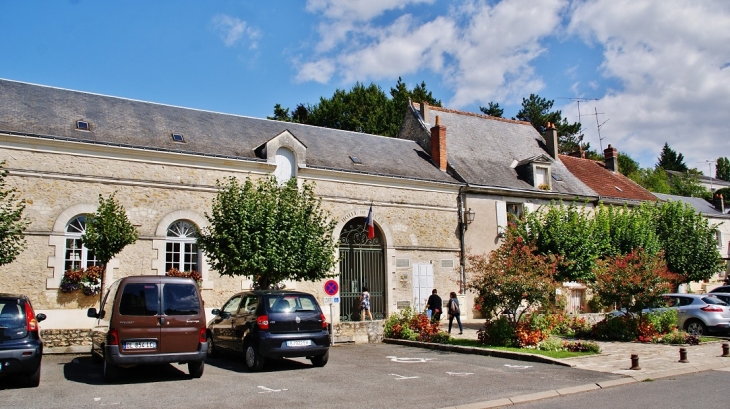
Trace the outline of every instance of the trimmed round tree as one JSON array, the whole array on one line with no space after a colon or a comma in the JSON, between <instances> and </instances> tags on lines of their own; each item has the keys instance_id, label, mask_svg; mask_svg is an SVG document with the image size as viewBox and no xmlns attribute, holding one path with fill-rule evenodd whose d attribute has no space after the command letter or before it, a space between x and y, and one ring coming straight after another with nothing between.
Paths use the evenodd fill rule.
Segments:
<instances>
[{"instance_id":1,"label":"trimmed round tree","mask_svg":"<svg viewBox=\"0 0 730 409\"><path fill-rule=\"evenodd\" d=\"M81 238L83 245L88 249L94 252L95 257L101 264L102 269L101 280L100 303L103 299L105 286L105 274L108 262L126 246L135 242L138 237L138 232L127 217L124 207L117 201L114 193L105 199L99 194L99 207L95 213L87 217L85 233Z\"/></svg>"},{"instance_id":2,"label":"trimmed round tree","mask_svg":"<svg viewBox=\"0 0 730 409\"><path fill-rule=\"evenodd\" d=\"M285 280L302 281L316 281L332 276L331 271L335 262L335 244L333 237L335 222L321 206L321 200L315 197L312 185L305 183L299 187L295 178L280 186L274 177L261 178L255 183L248 177L243 184L231 176L224 183L218 182L219 192L213 201L211 213L205 213L209 226L201 231L198 241L200 247L205 253L211 267L223 276L242 276L251 278L257 288L268 289Z\"/></svg>"}]
</instances>

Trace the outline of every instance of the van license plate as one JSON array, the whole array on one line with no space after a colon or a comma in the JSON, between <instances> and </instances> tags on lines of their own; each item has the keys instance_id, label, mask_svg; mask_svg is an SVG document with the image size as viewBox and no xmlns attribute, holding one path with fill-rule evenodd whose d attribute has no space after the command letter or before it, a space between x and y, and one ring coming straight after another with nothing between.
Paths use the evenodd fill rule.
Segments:
<instances>
[{"instance_id":1,"label":"van license plate","mask_svg":"<svg viewBox=\"0 0 730 409\"><path fill-rule=\"evenodd\" d=\"M292 347L297 347L310 346L311 344L311 340L295 340L291 341L287 341L287 346Z\"/></svg>"},{"instance_id":2,"label":"van license plate","mask_svg":"<svg viewBox=\"0 0 730 409\"><path fill-rule=\"evenodd\" d=\"M124 349L156 349L156 342L152 341L146 341L144 342L125 342L124 345Z\"/></svg>"}]
</instances>

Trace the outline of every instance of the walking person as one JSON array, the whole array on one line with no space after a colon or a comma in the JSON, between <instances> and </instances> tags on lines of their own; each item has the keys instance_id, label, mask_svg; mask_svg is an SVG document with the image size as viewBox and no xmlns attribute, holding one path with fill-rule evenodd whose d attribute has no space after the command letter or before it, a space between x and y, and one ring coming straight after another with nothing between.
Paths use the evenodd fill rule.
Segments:
<instances>
[{"instance_id":1,"label":"walking person","mask_svg":"<svg viewBox=\"0 0 730 409\"><path fill-rule=\"evenodd\" d=\"M370 309L370 298L369 289L367 286L363 286L363 290L360 296L361 310L361 320L364 321L365 319L365 315L369 316L370 320L373 321L372 315Z\"/></svg>"},{"instance_id":2,"label":"walking person","mask_svg":"<svg viewBox=\"0 0 730 409\"><path fill-rule=\"evenodd\" d=\"M441 318L441 314L443 306L442 305L442 301L441 297L437 295L437 290L433 289L431 295L427 301L426 309L431 311L431 323L439 322Z\"/></svg>"},{"instance_id":3,"label":"walking person","mask_svg":"<svg viewBox=\"0 0 730 409\"><path fill-rule=\"evenodd\" d=\"M451 332L452 324L455 317L458 324L460 330L459 335L463 334L463 329L462 324L460 320L460 308L456 293L451 291L450 298L448 302L448 316L449 322L448 331L449 335Z\"/></svg>"}]
</instances>

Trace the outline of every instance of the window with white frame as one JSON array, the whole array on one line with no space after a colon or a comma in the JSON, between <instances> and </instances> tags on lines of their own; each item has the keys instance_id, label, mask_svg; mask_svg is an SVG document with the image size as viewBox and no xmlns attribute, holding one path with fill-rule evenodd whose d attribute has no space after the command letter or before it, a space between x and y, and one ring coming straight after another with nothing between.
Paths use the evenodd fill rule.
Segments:
<instances>
[{"instance_id":1,"label":"window with white frame","mask_svg":"<svg viewBox=\"0 0 730 409\"><path fill-rule=\"evenodd\" d=\"M198 233L197 225L185 220L177 220L168 227L166 236L166 260L165 271L169 271L174 268L180 271L200 271L198 262L199 258L199 253L197 241Z\"/></svg>"},{"instance_id":2,"label":"window with white frame","mask_svg":"<svg viewBox=\"0 0 730 409\"><path fill-rule=\"evenodd\" d=\"M722 235L721 231L717 230L716 233L716 237L718 249L723 247Z\"/></svg>"},{"instance_id":3,"label":"window with white frame","mask_svg":"<svg viewBox=\"0 0 730 409\"><path fill-rule=\"evenodd\" d=\"M285 184L287 181L296 176L295 156L293 151L286 148L279 148L276 153L276 168L274 173L278 183Z\"/></svg>"},{"instance_id":4,"label":"window with white frame","mask_svg":"<svg viewBox=\"0 0 730 409\"><path fill-rule=\"evenodd\" d=\"M83 246L81 238L85 231L87 215L80 215L70 220L66 227L65 234L64 267L64 271L86 268L100 264L92 251Z\"/></svg>"},{"instance_id":5,"label":"window with white frame","mask_svg":"<svg viewBox=\"0 0 730 409\"><path fill-rule=\"evenodd\" d=\"M522 203L506 203L507 213L507 222L509 226L514 226L517 220L522 220L524 212L523 205Z\"/></svg>"},{"instance_id":6,"label":"window with white frame","mask_svg":"<svg viewBox=\"0 0 730 409\"><path fill-rule=\"evenodd\" d=\"M535 169L535 187L542 189L544 185L548 190L550 187L548 176L548 169L544 167L536 166Z\"/></svg>"}]
</instances>

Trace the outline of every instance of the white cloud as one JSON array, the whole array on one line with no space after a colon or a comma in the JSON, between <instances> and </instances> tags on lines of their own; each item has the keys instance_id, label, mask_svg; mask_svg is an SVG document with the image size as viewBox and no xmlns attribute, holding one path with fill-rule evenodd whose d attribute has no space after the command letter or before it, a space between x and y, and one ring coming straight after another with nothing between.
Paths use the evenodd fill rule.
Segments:
<instances>
[{"instance_id":1,"label":"white cloud","mask_svg":"<svg viewBox=\"0 0 730 409\"><path fill-rule=\"evenodd\" d=\"M612 91L598 102L600 108L612 121L600 135L616 148L642 160L642 166L652 166L664 143L668 142L673 149L684 154L687 166L700 167L705 160L730 155L730 141L725 113L730 112L730 70L721 69L730 59L730 3L726 2L688 2L681 0L661 0L637 2L630 0L597 0L578 3L573 10L568 32L580 35L587 41L600 44L604 49L604 60L600 68L603 75L620 81L621 88ZM586 137L598 141L590 127Z\"/></svg>"},{"instance_id":2,"label":"white cloud","mask_svg":"<svg viewBox=\"0 0 730 409\"><path fill-rule=\"evenodd\" d=\"M244 21L239 19L239 18L221 14L216 16L212 19L212 23L217 30L226 47L231 47L242 41L247 40L249 44L249 48L257 48L257 41L260 37L260 32L256 29L250 26Z\"/></svg>"},{"instance_id":3,"label":"white cloud","mask_svg":"<svg viewBox=\"0 0 730 409\"><path fill-rule=\"evenodd\" d=\"M295 79L299 82L312 81L320 83L327 83L333 74L335 69L335 64L330 60L326 59L322 59L317 61L302 64Z\"/></svg>"}]
</instances>

